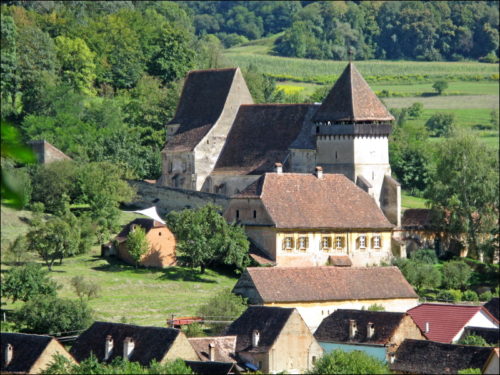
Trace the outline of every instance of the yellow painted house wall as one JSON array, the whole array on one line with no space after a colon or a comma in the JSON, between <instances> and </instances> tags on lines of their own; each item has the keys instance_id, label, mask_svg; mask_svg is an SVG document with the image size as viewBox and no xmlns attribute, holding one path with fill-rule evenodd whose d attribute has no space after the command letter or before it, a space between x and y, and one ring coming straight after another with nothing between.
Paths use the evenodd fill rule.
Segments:
<instances>
[{"instance_id":1,"label":"yellow painted house wall","mask_svg":"<svg viewBox=\"0 0 500 375\"><path fill-rule=\"evenodd\" d=\"M326 265L328 260L329 256L349 256L354 266L363 266L378 265L382 262L389 262L392 256L391 245L391 238L392 234L391 230L383 231L326 231L317 229L299 230L293 230L285 231L276 229L276 261L278 266L317 266ZM299 237L307 237L308 241L308 248L302 249L298 249ZM285 239L292 236L294 248L289 249L284 245ZM362 235L366 236L366 248L360 248L359 243L359 237ZM373 246L373 240L375 236L380 236L381 241L379 249ZM327 248L322 247L322 240L324 237L329 238L331 247ZM343 238L343 247L339 248L336 247L336 240L337 236Z\"/></svg>"},{"instance_id":2,"label":"yellow painted house wall","mask_svg":"<svg viewBox=\"0 0 500 375\"><path fill-rule=\"evenodd\" d=\"M179 358L183 360L199 361L199 357L189 341L183 332L179 332L179 334L165 356L160 362L163 363L174 360Z\"/></svg>"},{"instance_id":3,"label":"yellow painted house wall","mask_svg":"<svg viewBox=\"0 0 500 375\"><path fill-rule=\"evenodd\" d=\"M38 359L33 365L30 370L28 374L39 374L47 368L54 359L53 357L57 354L61 355L66 358L72 363L74 364L78 363L74 359L58 341L54 339L52 339Z\"/></svg>"},{"instance_id":4,"label":"yellow painted house wall","mask_svg":"<svg viewBox=\"0 0 500 375\"><path fill-rule=\"evenodd\" d=\"M338 309L366 309L371 305L375 304L382 305L385 309L385 311L404 312L418 305L418 298L397 298L395 299L379 299L349 300L336 301L306 302L287 302L283 303L279 302L271 303L264 303L263 306L268 306L292 308L296 308L299 312L309 328L314 332L320 324L323 319Z\"/></svg>"}]
</instances>

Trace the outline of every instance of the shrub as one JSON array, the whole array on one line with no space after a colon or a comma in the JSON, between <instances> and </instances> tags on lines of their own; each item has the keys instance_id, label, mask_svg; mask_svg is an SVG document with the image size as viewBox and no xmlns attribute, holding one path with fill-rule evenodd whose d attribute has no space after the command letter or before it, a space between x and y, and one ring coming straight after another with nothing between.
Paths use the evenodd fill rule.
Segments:
<instances>
[{"instance_id":1,"label":"shrub","mask_svg":"<svg viewBox=\"0 0 500 375\"><path fill-rule=\"evenodd\" d=\"M478 374L482 374L482 372L480 368L466 368L468 369L463 369L458 371L458 374L461 375L461 374L468 375Z\"/></svg>"},{"instance_id":2,"label":"shrub","mask_svg":"<svg viewBox=\"0 0 500 375\"><path fill-rule=\"evenodd\" d=\"M243 297L233 294L229 288L228 288L213 296L203 305L199 308L197 314L210 320L232 320L241 315L247 306L246 300ZM218 324L213 327L215 331L220 331L226 326L223 324Z\"/></svg>"},{"instance_id":3,"label":"shrub","mask_svg":"<svg viewBox=\"0 0 500 375\"><path fill-rule=\"evenodd\" d=\"M469 284L470 279L472 275L472 268L463 261L451 261L445 263L442 270L443 274L443 285L445 288L456 289L460 289L464 290Z\"/></svg>"},{"instance_id":4,"label":"shrub","mask_svg":"<svg viewBox=\"0 0 500 375\"><path fill-rule=\"evenodd\" d=\"M411 253L410 258L414 261L423 263L428 264L434 264L438 263L438 259L435 250L431 249L420 249L422 250L418 250Z\"/></svg>"},{"instance_id":5,"label":"shrub","mask_svg":"<svg viewBox=\"0 0 500 375\"><path fill-rule=\"evenodd\" d=\"M430 117L425 124L426 128L429 130L432 135L437 137L444 136L449 136L452 132L454 124L454 115L450 113L436 113Z\"/></svg>"},{"instance_id":6,"label":"shrub","mask_svg":"<svg viewBox=\"0 0 500 375\"><path fill-rule=\"evenodd\" d=\"M182 327L183 332L185 333L187 337L201 337L206 336L201 324L197 323L192 323L194 324L189 324Z\"/></svg>"},{"instance_id":7,"label":"shrub","mask_svg":"<svg viewBox=\"0 0 500 375\"><path fill-rule=\"evenodd\" d=\"M128 252L133 259L135 264L136 269L143 255L147 253L149 246L146 236L145 230L141 226L135 225L130 231L127 236L126 244Z\"/></svg>"},{"instance_id":8,"label":"shrub","mask_svg":"<svg viewBox=\"0 0 500 375\"><path fill-rule=\"evenodd\" d=\"M448 87L448 83L445 81L443 80L439 80L435 82L432 87L436 90L439 95L441 95L443 91L447 89Z\"/></svg>"},{"instance_id":9,"label":"shrub","mask_svg":"<svg viewBox=\"0 0 500 375\"><path fill-rule=\"evenodd\" d=\"M462 296L462 294L460 290L449 289L447 290L442 290L438 293L436 297L438 301L453 302L457 302L461 300Z\"/></svg>"},{"instance_id":10,"label":"shrub","mask_svg":"<svg viewBox=\"0 0 500 375\"><path fill-rule=\"evenodd\" d=\"M88 328L92 322L92 312L85 302L81 301L76 301L54 297L42 296L28 301L20 310L16 312L16 320L18 324L26 326L25 332L40 334L49 334L54 335L58 333L79 331Z\"/></svg>"},{"instance_id":11,"label":"shrub","mask_svg":"<svg viewBox=\"0 0 500 375\"><path fill-rule=\"evenodd\" d=\"M316 363L311 371L307 372L309 374L389 374L389 369L385 363L375 358L368 355L364 352L356 350L351 352L347 352L337 349L330 353L323 355Z\"/></svg>"},{"instance_id":12,"label":"shrub","mask_svg":"<svg viewBox=\"0 0 500 375\"><path fill-rule=\"evenodd\" d=\"M409 108L408 106L407 112L409 116L416 119L421 117L423 109L423 104L418 102L415 102L417 103L413 103Z\"/></svg>"},{"instance_id":13,"label":"shrub","mask_svg":"<svg viewBox=\"0 0 500 375\"><path fill-rule=\"evenodd\" d=\"M367 309L369 311L385 311L385 307L383 305L374 303L376 304L369 305Z\"/></svg>"},{"instance_id":14,"label":"shrub","mask_svg":"<svg viewBox=\"0 0 500 375\"><path fill-rule=\"evenodd\" d=\"M463 345L478 346L486 346L484 347L490 346L483 337L474 335L468 335L460 339L458 343Z\"/></svg>"},{"instance_id":15,"label":"shrub","mask_svg":"<svg viewBox=\"0 0 500 375\"><path fill-rule=\"evenodd\" d=\"M493 295L491 291L487 291L482 293L479 295L479 300L482 301L488 301L492 299L493 297Z\"/></svg>"},{"instance_id":16,"label":"shrub","mask_svg":"<svg viewBox=\"0 0 500 375\"><path fill-rule=\"evenodd\" d=\"M476 292L469 290L467 290L463 292L462 296L462 300L465 301L473 301L471 302L479 301L479 298Z\"/></svg>"},{"instance_id":17,"label":"shrub","mask_svg":"<svg viewBox=\"0 0 500 375\"><path fill-rule=\"evenodd\" d=\"M90 281L86 281L83 276L76 276L71 279L71 284L77 295L82 301L86 297L88 301L92 298L98 298L100 290L100 285L94 282Z\"/></svg>"}]
</instances>

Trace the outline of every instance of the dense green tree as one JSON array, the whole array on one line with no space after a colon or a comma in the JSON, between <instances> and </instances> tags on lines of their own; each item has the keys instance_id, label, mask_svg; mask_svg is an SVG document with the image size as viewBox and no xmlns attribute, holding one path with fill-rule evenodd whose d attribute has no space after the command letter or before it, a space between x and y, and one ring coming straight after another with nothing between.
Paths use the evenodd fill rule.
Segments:
<instances>
[{"instance_id":1,"label":"dense green tree","mask_svg":"<svg viewBox=\"0 0 500 375\"><path fill-rule=\"evenodd\" d=\"M2 298L11 299L13 303L19 300L25 302L40 296L56 296L56 292L59 287L57 283L50 279L47 271L42 269L40 265L33 263L29 263L25 265L12 268L2 280L1 289Z\"/></svg>"},{"instance_id":2,"label":"dense green tree","mask_svg":"<svg viewBox=\"0 0 500 375\"><path fill-rule=\"evenodd\" d=\"M16 41L17 33L16 26L12 17L6 15L2 15L0 38L0 43L2 47L0 51L0 73L1 77L0 84L0 92L2 108L2 118L15 111L15 102L19 77L17 73L17 48Z\"/></svg>"},{"instance_id":3,"label":"dense green tree","mask_svg":"<svg viewBox=\"0 0 500 375\"><path fill-rule=\"evenodd\" d=\"M29 300L16 313L16 320L19 325L26 327L25 331L29 333L57 335L59 333L72 333L86 329L92 322L92 312L85 302L81 301L76 301L54 297L41 296L41 297Z\"/></svg>"},{"instance_id":4,"label":"dense green tree","mask_svg":"<svg viewBox=\"0 0 500 375\"><path fill-rule=\"evenodd\" d=\"M493 228L497 227L499 202L498 197L499 182L498 169L498 155L490 153L480 142L471 136L460 134L445 141L437 147L437 164L431 179L431 183L426 192L426 197L429 201L433 209L441 215L436 222L440 227L460 242L463 234L472 256L483 258L483 250L480 245L486 238Z\"/></svg>"},{"instance_id":5,"label":"dense green tree","mask_svg":"<svg viewBox=\"0 0 500 375\"><path fill-rule=\"evenodd\" d=\"M398 266L408 282L419 292L427 288L437 288L441 283L441 273L432 264L428 264L417 261L409 260L403 258L395 261L395 264Z\"/></svg>"},{"instance_id":6,"label":"dense green tree","mask_svg":"<svg viewBox=\"0 0 500 375\"><path fill-rule=\"evenodd\" d=\"M472 274L472 268L462 261L451 261L445 263L442 270L443 276L443 286L447 288L454 289L459 289L464 290L469 285Z\"/></svg>"},{"instance_id":7,"label":"dense green tree","mask_svg":"<svg viewBox=\"0 0 500 375\"><path fill-rule=\"evenodd\" d=\"M436 264L438 263L438 259L435 250L431 249L421 249L419 250L413 251L410 256L411 260L422 263L429 264Z\"/></svg>"},{"instance_id":8,"label":"dense green tree","mask_svg":"<svg viewBox=\"0 0 500 375\"><path fill-rule=\"evenodd\" d=\"M426 121L425 125L426 127L432 135L437 137L444 136L449 136L453 132L454 122L454 115L451 113L444 113L438 112L433 115Z\"/></svg>"},{"instance_id":9,"label":"dense green tree","mask_svg":"<svg viewBox=\"0 0 500 375\"><path fill-rule=\"evenodd\" d=\"M476 346L482 346L486 347L490 346L483 337L474 335L468 335L466 336L461 338L458 342L458 344Z\"/></svg>"},{"instance_id":10,"label":"dense green tree","mask_svg":"<svg viewBox=\"0 0 500 375\"><path fill-rule=\"evenodd\" d=\"M98 362L95 356L91 356L78 364L74 364L64 357L60 355L55 355L48 368L41 373L47 375L66 374L70 375L75 374L123 374L121 375L132 374L143 375L150 374L193 374L192 370L187 366L183 360L179 359L161 364L153 360L147 367L143 366L138 362L133 362L127 361L120 357L116 357L111 363L106 363Z\"/></svg>"},{"instance_id":11,"label":"dense green tree","mask_svg":"<svg viewBox=\"0 0 500 375\"><path fill-rule=\"evenodd\" d=\"M84 40L77 38L73 39L63 36L58 36L55 40L57 55L60 65L62 80L68 82L79 92L90 94L94 94L94 82L96 75L95 73L94 54L88 47Z\"/></svg>"},{"instance_id":12,"label":"dense green tree","mask_svg":"<svg viewBox=\"0 0 500 375\"><path fill-rule=\"evenodd\" d=\"M439 80L435 82L432 87L437 91L438 95L441 95L449 86L448 87L448 82L444 80Z\"/></svg>"},{"instance_id":13,"label":"dense green tree","mask_svg":"<svg viewBox=\"0 0 500 375\"><path fill-rule=\"evenodd\" d=\"M313 369L308 372L310 374L388 374L389 370L386 363L368 355L364 352L356 350L349 352L345 352L339 349L335 350L322 356L314 365Z\"/></svg>"},{"instance_id":14,"label":"dense green tree","mask_svg":"<svg viewBox=\"0 0 500 375\"><path fill-rule=\"evenodd\" d=\"M233 294L230 289L225 289L208 299L206 303L199 307L197 314L207 320L224 321L232 321L241 315L247 307L246 301L243 297ZM214 324L212 328L215 334L219 334L228 324L221 323L219 324Z\"/></svg>"},{"instance_id":15,"label":"dense green tree","mask_svg":"<svg viewBox=\"0 0 500 375\"><path fill-rule=\"evenodd\" d=\"M39 226L34 228L28 232L27 237L29 249L36 252L43 260L51 272L52 267L57 258L61 262L64 257L73 255L77 252L79 241L79 236L75 238L75 228L72 228L65 220L58 218L53 218Z\"/></svg>"},{"instance_id":16,"label":"dense green tree","mask_svg":"<svg viewBox=\"0 0 500 375\"><path fill-rule=\"evenodd\" d=\"M177 249L182 256L186 259L186 263L192 268L199 267L203 274L207 265L224 264L231 265L240 270L244 268L249 262L248 253L249 243L240 227L228 224L219 212L220 207L209 204L199 209L184 210L179 212L171 212L167 219L170 227L176 236L177 240Z\"/></svg>"},{"instance_id":17,"label":"dense green tree","mask_svg":"<svg viewBox=\"0 0 500 375\"><path fill-rule=\"evenodd\" d=\"M148 251L149 245L146 236L145 230L141 226L137 226L133 227L127 236L126 244L128 252L134 260L136 269L143 255Z\"/></svg>"}]
</instances>

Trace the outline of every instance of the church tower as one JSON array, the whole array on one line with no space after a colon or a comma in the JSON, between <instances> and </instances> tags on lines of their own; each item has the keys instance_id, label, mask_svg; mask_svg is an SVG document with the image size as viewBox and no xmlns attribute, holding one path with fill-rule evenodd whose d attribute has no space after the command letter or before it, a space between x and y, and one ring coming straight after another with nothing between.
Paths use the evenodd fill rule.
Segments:
<instances>
[{"instance_id":1,"label":"church tower","mask_svg":"<svg viewBox=\"0 0 500 375\"><path fill-rule=\"evenodd\" d=\"M326 173L340 173L345 175L373 197L391 222L395 225L399 225L400 189L399 185L391 176L391 170L389 162L388 141L394 118L374 93L356 68L353 63L349 63L313 117L316 136L316 161Z\"/></svg>"}]
</instances>

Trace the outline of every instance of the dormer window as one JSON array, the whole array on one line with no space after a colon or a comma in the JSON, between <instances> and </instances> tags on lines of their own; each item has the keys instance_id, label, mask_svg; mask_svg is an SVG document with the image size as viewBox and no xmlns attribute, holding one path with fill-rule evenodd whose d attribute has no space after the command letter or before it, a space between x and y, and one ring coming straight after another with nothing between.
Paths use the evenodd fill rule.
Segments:
<instances>
[{"instance_id":1,"label":"dormer window","mask_svg":"<svg viewBox=\"0 0 500 375\"><path fill-rule=\"evenodd\" d=\"M361 249L365 249L366 247L366 235L360 235L358 238L358 248Z\"/></svg>"}]
</instances>

